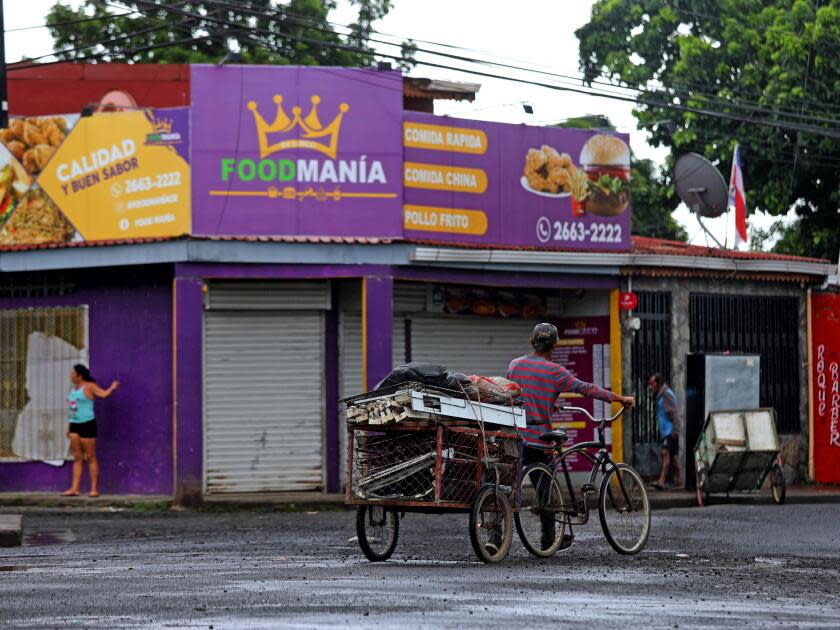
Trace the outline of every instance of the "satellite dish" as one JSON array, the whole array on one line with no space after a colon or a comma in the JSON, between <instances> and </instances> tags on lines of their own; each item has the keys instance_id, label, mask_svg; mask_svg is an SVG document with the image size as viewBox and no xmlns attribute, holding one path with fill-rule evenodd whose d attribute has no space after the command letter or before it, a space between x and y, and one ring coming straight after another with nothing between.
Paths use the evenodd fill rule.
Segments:
<instances>
[{"instance_id":1,"label":"satellite dish","mask_svg":"<svg viewBox=\"0 0 840 630\"><path fill-rule=\"evenodd\" d=\"M716 167L704 157L696 153L687 153L678 158L674 167L674 177L675 187L680 198L696 216L701 227L719 247L723 247L704 225L700 217L715 218L720 216L728 210L729 191L725 179Z\"/></svg>"}]
</instances>

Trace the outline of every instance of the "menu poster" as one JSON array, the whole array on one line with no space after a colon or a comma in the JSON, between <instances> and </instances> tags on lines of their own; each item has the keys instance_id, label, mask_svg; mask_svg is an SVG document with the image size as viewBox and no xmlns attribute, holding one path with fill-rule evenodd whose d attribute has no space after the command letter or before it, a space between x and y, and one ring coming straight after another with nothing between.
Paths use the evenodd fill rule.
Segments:
<instances>
[{"instance_id":1,"label":"menu poster","mask_svg":"<svg viewBox=\"0 0 840 630\"><path fill-rule=\"evenodd\" d=\"M558 343L551 357L552 361L568 369L578 379L589 382L604 388L609 388L611 383L610 362L610 319L607 315L599 317L579 317L555 320L559 335ZM554 428L565 427L571 443L597 440L597 426L579 412L561 411L553 417ZM559 405L571 405L587 409L595 418L601 418L610 412L610 405L601 401L581 397L576 394L561 394ZM580 455L573 454L567 458L571 471L590 471L591 463ZM607 446L611 446L611 431L607 427Z\"/></svg>"}]
</instances>

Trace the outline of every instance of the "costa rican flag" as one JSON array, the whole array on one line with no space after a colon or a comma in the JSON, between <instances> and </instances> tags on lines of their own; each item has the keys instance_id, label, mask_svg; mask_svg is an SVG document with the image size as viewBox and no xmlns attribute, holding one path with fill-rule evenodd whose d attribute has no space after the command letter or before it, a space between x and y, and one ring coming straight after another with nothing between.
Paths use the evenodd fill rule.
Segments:
<instances>
[{"instance_id":1,"label":"costa rican flag","mask_svg":"<svg viewBox=\"0 0 840 630\"><path fill-rule=\"evenodd\" d=\"M729 195L729 205L735 209L735 249L742 243L747 243L746 207L742 168L741 164L739 147L736 143L734 150L730 182Z\"/></svg>"}]
</instances>

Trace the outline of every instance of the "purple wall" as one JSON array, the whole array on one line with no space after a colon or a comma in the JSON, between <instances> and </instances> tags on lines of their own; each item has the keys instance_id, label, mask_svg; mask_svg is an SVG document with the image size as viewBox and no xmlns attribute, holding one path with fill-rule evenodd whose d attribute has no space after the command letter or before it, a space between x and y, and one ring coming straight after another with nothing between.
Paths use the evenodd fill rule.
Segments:
<instances>
[{"instance_id":1,"label":"purple wall","mask_svg":"<svg viewBox=\"0 0 840 630\"><path fill-rule=\"evenodd\" d=\"M176 408L175 421L175 467L174 494L177 502L186 505L200 503L203 484L203 360L203 309L202 294L203 282L200 278L179 276L174 280L175 304L175 326L177 342L174 351L177 379L175 391Z\"/></svg>"},{"instance_id":2,"label":"purple wall","mask_svg":"<svg viewBox=\"0 0 840 630\"><path fill-rule=\"evenodd\" d=\"M393 277L389 275L379 275L377 276L364 276L363 281L363 322L364 338L363 353L365 369L365 390L371 390L381 380L390 373L392 366L393 289Z\"/></svg>"},{"instance_id":3,"label":"purple wall","mask_svg":"<svg viewBox=\"0 0 840 630\"><path fill-rule=\"evenodd\" d=\"M171 278L164 269L147 268L141 272L124 270L118 273L107 270L90 270L83 276L65 278L77 284L76 292L64 297L21 298L3 298L0 308L12 308L89 305L89 354L92 373L106 386L115 378L121 381L121 388L109 399L97 399L95 406L99 433L96 450L100 461L100 491L104 494L170 494L172 490L173 468L172 445L172 327ZM60 492L70 486L72 462L57 467L38 462L1 462L0 467L0 492L29 491ZM85 469L82 486L84 493L89 487L89 478Z\"/></svg>"}]
</instances>

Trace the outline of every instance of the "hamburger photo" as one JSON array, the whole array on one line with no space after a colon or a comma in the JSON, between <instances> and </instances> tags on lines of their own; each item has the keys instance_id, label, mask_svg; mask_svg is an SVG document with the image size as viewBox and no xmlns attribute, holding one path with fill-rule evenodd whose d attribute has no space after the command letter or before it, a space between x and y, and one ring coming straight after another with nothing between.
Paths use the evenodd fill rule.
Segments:
<instances>
[{"instance_id":1,"label":"hamburger photo","mask_svg":"<svg viewBox=\"0 0 840 630\"><path fill-rule=\"evenodd\" d=\"M584 199L578 200L585 203L585 210L595 215L604 216L614 216L620 214L627 208L630 198L630 151L628 145L619 138L611 135L599 134L591 137L584 145L581 151L579 162L588 180L585 193L581 195ZM573 196L578 197L573 189Z\"/></svg>"}]
</instances>

